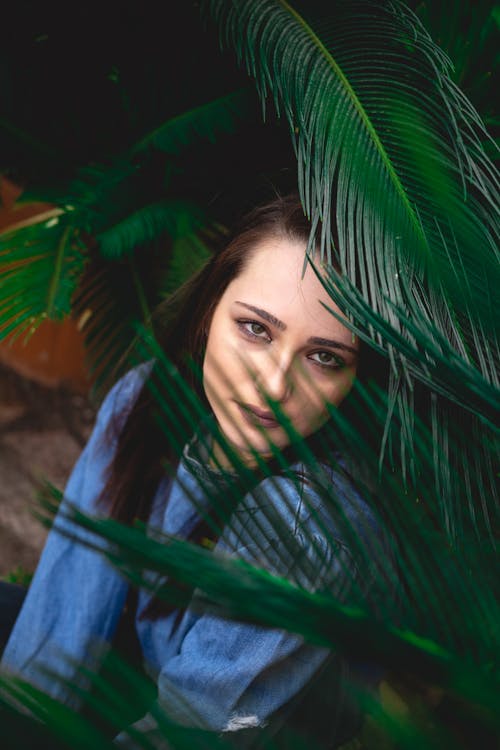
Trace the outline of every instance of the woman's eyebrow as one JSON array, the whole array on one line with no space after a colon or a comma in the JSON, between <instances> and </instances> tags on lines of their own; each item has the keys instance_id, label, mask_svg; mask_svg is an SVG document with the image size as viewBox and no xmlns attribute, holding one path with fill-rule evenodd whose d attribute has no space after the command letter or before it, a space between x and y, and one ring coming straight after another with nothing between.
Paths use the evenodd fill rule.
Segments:
<instances>
[{"instance_id":1,"label":"woman's eyebrow","mask_svg":"<svg viewBox=\"0 0 500 750\"><path fill-rule=\"evenodd\" d=\"M308 344L320 346L325 346L342 350L350 352L357 356L359 352L354 348L341 342L334 340L316 337L310 337L308 340Z\"/></svg>"},{"instance_id":2,"label":"woman's eyebrow","mask_svg":"<svg viewBox=\"0 0 500 750\"><path fill-rule=\"evenodd\" d=\"M251 311L258 315L271 324L275 327L281 330L285 330L287 327L285 323L278 319L270 313L262 309L246 303L238 301L235 303L246 308Z\"/></svg>"},{"instance_id":3,"label":"woman's eyebrow","mask_svg":"<svg viewBox=\"0 0 500 750\"><path fill-rule=\"evenodd\" d=\"M237 300L235 303L253 312L261 317L280 330L286 330L287 325L283 322L267 311L252 305ZM325 346L350 352L356 356L358 355L358 350L350 346L339 341L318 337L310 337L306 343L317 346Z\"/></svg>"}]
</instances>

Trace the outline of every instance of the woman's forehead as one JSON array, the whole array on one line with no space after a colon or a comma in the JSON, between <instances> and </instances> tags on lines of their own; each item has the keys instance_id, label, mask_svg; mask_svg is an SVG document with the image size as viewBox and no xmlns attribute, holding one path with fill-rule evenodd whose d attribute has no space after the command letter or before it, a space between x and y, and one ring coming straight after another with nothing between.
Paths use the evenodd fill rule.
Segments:
<instances>
[{"instance_id":1,"label":"woman's forehead","mask_svg":"<svg viewBox=\"0 0 500 750\"><path fill-rule=\"evenodd\" d=\"M326 310L325 305L340 313L338 308L331 299L309 262L304 270L306 243L300 241L274 237L262 242L256 247L240 275L233 280L226 290L228 303L238 300L258 307L262 307L277 317L283 316L295 318L302 315L310 323L330 330L342 325Z\"/></svg>"},{"instance_id":2,"label":"woman's forehead","mask_svg":"<svg viewBox=\"0 0 500 750\"><path fill-rule=\"evenodd\" d=\"M289 289L292 294L295 290L303 289L309 292L323 288L309 262L306 267L306 271L304 275L304 266L306 259L306 243L299 240L277 237L270 237L257 245L251 251L242 271L234 280L244 283L260 283L266 286L280 285L284 290Z\"/></svg>"}]
</instances>

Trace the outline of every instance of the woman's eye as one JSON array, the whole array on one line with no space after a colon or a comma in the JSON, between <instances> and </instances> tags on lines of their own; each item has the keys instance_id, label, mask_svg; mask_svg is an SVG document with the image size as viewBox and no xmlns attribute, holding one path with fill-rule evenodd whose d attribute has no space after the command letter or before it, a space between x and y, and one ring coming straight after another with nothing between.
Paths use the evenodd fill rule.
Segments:
<instances>
[{"instance_id":1,"label":"woman's eye","mask_svg":"<svg viewBox=\"0 0 500 750\"><path fill-rule=\"evenodd\" d=\"M310 356L313 362L323 367L334 369L340 368L345 364L341 358L330 352L324 351L319 351L321 352L316 352Z\"/></svg>"},{"instance_id":2,"label":"woman's eye","mask_svg":"<svg viewBox=\"0 0 500 750\"><path fill-rule=\"evenodd\" d=\"M249 329L254 335L260 336L265 333L266 333L264 326L260 324L255 322L248 323Z\"/></svg>"},{"instance_id":3,"label":"woman's eye","mask_svg":"<svg viewBox=\"0 0 500 750\"><path fill-rule=\"evenodd\" d=\"M271 340L269 335L265 326L256 321L238 321L238 326L242 329L245 334L254 338L257 338L269 341Z\"/></svg>"}]
</instances>

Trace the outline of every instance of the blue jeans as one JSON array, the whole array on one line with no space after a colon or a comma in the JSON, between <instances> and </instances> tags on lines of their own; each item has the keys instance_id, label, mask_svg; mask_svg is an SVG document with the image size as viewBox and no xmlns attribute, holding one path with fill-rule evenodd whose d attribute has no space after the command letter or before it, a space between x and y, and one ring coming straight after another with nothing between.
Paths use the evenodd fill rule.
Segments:
<instances>
[{"instance_id":1,"label":"blue jeans","mask_svg":"<svg viewBox=\"0 0 500 750\"><path fill-rule=\"evenodd\" d=\"M27 591L24 587L16 584L0 581L0 656L3 651L22 605Z\"/></svg>"}]
</instances>

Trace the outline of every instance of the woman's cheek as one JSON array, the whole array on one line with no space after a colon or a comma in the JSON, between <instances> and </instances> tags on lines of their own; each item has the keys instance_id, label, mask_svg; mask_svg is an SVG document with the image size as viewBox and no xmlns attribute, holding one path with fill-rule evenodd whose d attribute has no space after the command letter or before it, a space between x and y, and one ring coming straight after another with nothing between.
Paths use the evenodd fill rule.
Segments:
<instances>
[{"instance_id":1,"label":"woman's cheek","mask_svg":"<svg viewBox=\"0 0 500 750\"><path fill-rule=\"evenodd\" d=\"M348 394L352 388L355 377L355 370L350 369L349 368L320 379L304 379L302 391L304 400L312 407L321 412L329 413L326 404L337 406L341 403Z\"/></svg>"},{"instance_id":2,"label":"woman's cheek","mask_svg":"<svg viewBox=\"0 0 500 750\"><path fill-rule=\"evenodd\" d=\"M342 376L336 383L335 392L330 400L331 405L339 406L347 396L352 389L355 378L355 370L342 370Z\"/></svg>"},{"instance_id":3,"label":"woman's cheek","mask_svg":"<svg viewBox=\"0 0 500 750\"><path fill-rule=\"evenodd\" d=\"M213 408L219 404L222 397L224 388L222 374L223 368L220 362L213 354L213 349L207 350L203 365L203 387L207 398Z\"/></svg>"}]
</instances>

